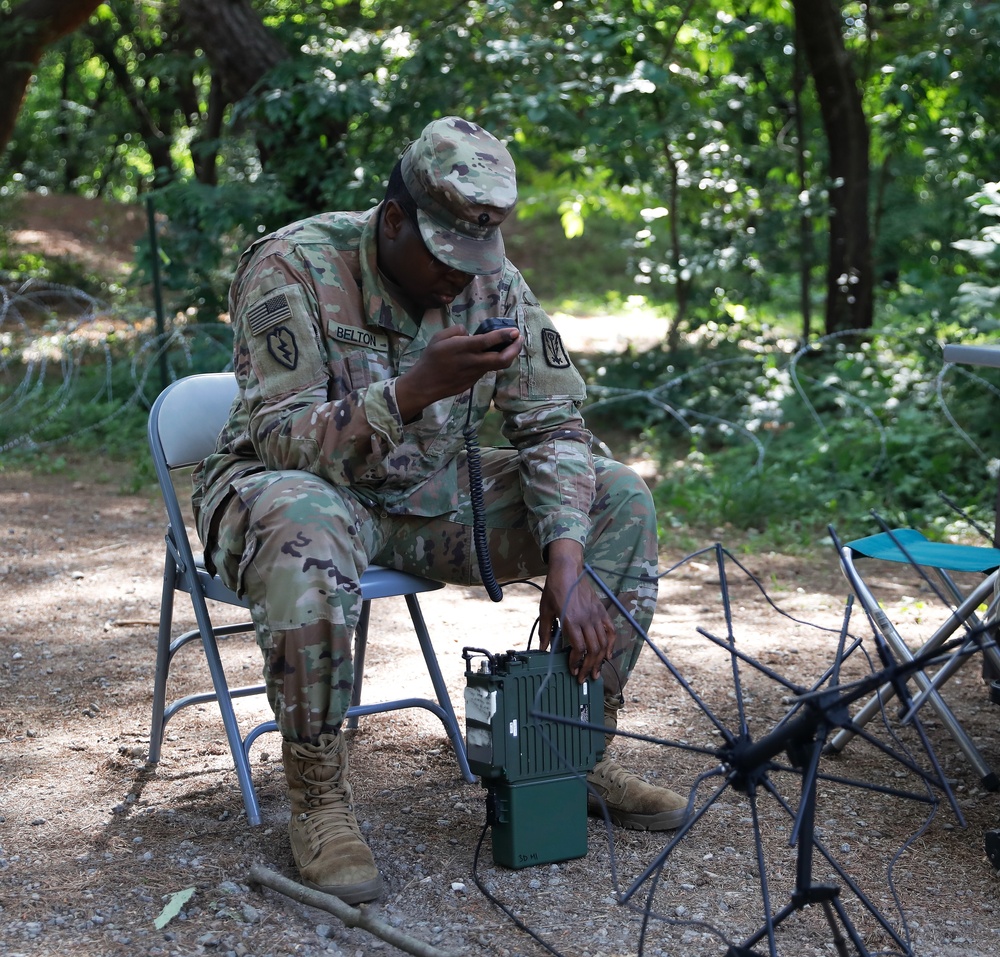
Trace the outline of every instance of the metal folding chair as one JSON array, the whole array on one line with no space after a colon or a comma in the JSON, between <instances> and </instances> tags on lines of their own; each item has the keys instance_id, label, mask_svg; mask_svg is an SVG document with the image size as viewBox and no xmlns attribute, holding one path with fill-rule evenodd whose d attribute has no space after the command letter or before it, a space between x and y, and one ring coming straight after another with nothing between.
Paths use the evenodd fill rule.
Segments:
<instances>
[{"instance_id":1,"label":"metal folding chair","mask_svg":"<svg viewBox=\"0 0 1000 957\"><path fill-rule=\"evenodd\" d=\"M915 671L911 679L919 692L907 705L904 719L928 703L980 776L984 788L993 791L1000 789L1000 779L983 757L941 695L941 688L979 650L995 666L1000 666L1000 655L996 643L998 617L1000 549L929 541L915 529L898 529L856 540L840 547L840 565L875 629L900 663L928 654L935 665ZM863 559L910 564L941 587L934 588L946 603L947 616L920 648L914 651L904 640L858 569L857 562ZM853 720L855 725L863 728L896 693L887 684L863 706ZM953 573L977 573L986 576L967 593L956 583ZM855 734L844 728L828 744L832 750L841 751ZM976 611L985 604L987 610L980 616ZM965 640L954 641L963 629ZM936 660L940 648L942 660Z\"/></svg>"},{"instance_id":2,"label":"metal folding chair","mask_svg":"<svg viewBox=\"0 0 1000 957\"><path fill-rule=\"evenodd\" d=\"M217 701L250 825L260 824L260 809L250 772L249 749L260 734L277 729L274 721L266 721L242 736L233 705L234 699L264 693L263 684L230 689L217 644L220 638L254 631L251 621L214 626L207 601L246 608L246 602L205 569L203 562L196 558L172 476L177 470L193 466L213 451L238 389L234 374L228 373L189 376L172 383L156 399L149 415L148 436L157 477L167 513L166 551L155 669L149 763L159 761L166 723L181 709L204 702ZM363 606L355 636L355 680L346 725L353 729L361 716L407 708L424 708L440 718L452 743L464 778L475 781L468 764L462 735L416 595L443 587L442 583L379 566L370 566L361 580ZM412 698L362 704L361 699L371 600L397 596L404 596L437 700ZM187 694L167 703L166 692L170 666L177 651L199 638L204 652L213 690ZM197 627L172 639L174 598L177 591L189 594Z\"/></svg>"}]
</instances>

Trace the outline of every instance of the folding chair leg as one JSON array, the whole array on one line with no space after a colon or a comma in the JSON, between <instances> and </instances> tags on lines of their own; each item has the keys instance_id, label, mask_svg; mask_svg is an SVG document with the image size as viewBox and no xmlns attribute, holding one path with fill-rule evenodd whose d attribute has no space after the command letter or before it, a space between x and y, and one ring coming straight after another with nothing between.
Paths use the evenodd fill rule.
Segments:
<instances>
[{"instance_id":1,"label":"folding chair leg","mask_svg":"<svg viewBox=\"0 0 1000 957\"><path fill-rule=\"evenodd\" d=\"M248 758L243 748L242 739L230 695L226 691L225 677L217 645L211 647L206 641L205 651L214 686L218 691L217 699L246 812L248 821L251 826L258 826L261 822L260 809L253 782Z\"/></svg>"},{"instance_id":2,"label":"folding chair leg","mask_svg":"<svg viewBox=\"0 0 1000 957\"><path fill-rule=\"evenodd\" d=\"M931 691L927 700L980 777L983 787L990 792L1000 790L1000 778L986 761L959 723L950 709L937 693L931 689L925 676L922 682L916 677L917 684ZM894 697L895 691L887 684L879 690L853 719L855 725L863 727L882 710L886 703ZM843 729L829 741L829 750L840 752L855 735L851 730Z\"/></svg>"},{"instance_id":3,"label":"folding chair leg","mask_svg":"<svg viewBox=\"0 0 1000 957\"><path fill-rule=\"evenodd\" d=\"M934 675L927 690L923 691L911 702L910 711L914 712L922 706L924 700L935 690L944 686L947 682L964 664L965 656L981 650L985 658L995 667L999 664L996 643L996 623L1000 609L1000 598L996 598L984 617L983 621L994 623L986 628L978 637L987 643L983 644L970 637L963 645ZM977 627L980 622L976 619Z\"/></svg>"},{"instance_id":4,"label":"folding chair leg","mask_svg":"<svg viewBox=\"0 0 1000 957\"><path fill-rule=\"evenodd\" d=\"M364 600L355 633L354 660L355 675L350 707L346 716L345 727L351 730L356 729L362 716L413 707L421 707L436 715L444 726L456 755L464 779L473 784L476 779L469 766L463 737L417 596L409 593L405 598L412 623L436 697L436 702L426 699L407 699L363 705L361 701L370 618L371 600ZM242 748L245 760L249 761L249 748L260 734L278 730L274 721L257 726L244 740Z\"/></svg>"},{"instance_id":5,"label":"folding chair leg","mask_svg":"<svg viewBox=\"0 0 1000 957\"><path fill-rule=\"evenodd\" d=\"M984 787L992 792L1000 789L1000 780L966 733L930 678L923 671L915 671L912 679L981 778ZM880 607L876 598L860 577L855 574L848 576L863 605L898 660L902 662L912 661L915 657ZM921 648L916 655L932 652L946 642L992 590L992 578L988 578L975 589ZM853 719L855 726L864 727L896 694L891 686L884 685L867 703ZM829 748L840 752L855 735L852 731L843 728L829 741Z\"/></svg>"},{"instance_id":6,"label":"folding chair leg","mask_svg":"<svg viewBox=\"0 0 1000 957\"><path fill-rule=\"evenodd\" d=\"M168 548L165 562L153 688L152 715L148 757L149 763L158 763L161 753L165 722L166 694L166 685L170 662L170 638L176 578L176 565Z\"/></svg>"},{"instance_id":7,"label":"folding chair leg","mask_svg":"<svg viewBox=\"0 0 1000 957\"><path fill-rule=\"evenodd\" d=\"M193 608L199 627L171 641L172 608L178 569L168 557L164 578L161 618L158 634L156 672L154 677L153 708L149 753L151 764L159 760L166 721L178 710L191 704L214 701L220 710L249 824L254 827L261 823L260 807L251 777L250 748L261 734L278 730L275 720L266 721L241 738L233 704L236 698L263 692L263 685L229 690L225 677L217 640L222 635L252 630L250 623L212 627L204 601L192 595ZM357 728L359 716L415 707L428 709L442 721L453 747L464 778L472 784L475 780L468 763L463 738L417 597L406 593L407 607L437 699L415 698L361 705L361 699L370 617L370 599L363 602L355 637L355 680L345 727ZM173 654L185 643L201 636L214 691L183 697L166 706L166 683Z\"/></svg>"},{"instance_id":8,"label":"folding chair leg","mask_svg":"<svg viewBox=\"0 0 1000 957\"><path fill-rule=\"evenodd\" d=\"M217 703L220 711L245 808L249 825L258 826L261 821L259 804L253 784L250 768L233 706L233 700L222 663L217 641L204 599L199 595L192 595L193 608L198 625Z\"/></svg>"},{"instance_id":9,"label":"folding chair leg","mask_svg":"<svg viewBox=\"0 0 1000 957\"><path fill-rule=\"evenodd\" d=\"M370 614L371 600L364 600L355 633L354 648L354 681L352 689L351 708L357 708L361 701ZM347 729L353 730L358 727L358 713L348 713L346 724Z\"/></svg>"},{"instance_id":10,"label":"folding chair leg","mask_svg":"<svg viewBox=\"0 0 1000 957\"><path fill-rule=\"evenodd\" d=\"M982 651L984 658L984 676L989 671L1000 676L1000 650L997 646L997 626L1000 619L1000 592L997 588L998 572L994 571L986 579L981 590L977 588L976 593L983 595L983 601L987 600L990 590L993 590L994 597L981 621L975 614L970 614L969 621L973 627L980 627L985 621L992 624L982 634L983 643ZM956 606L961 605L966 598L951 576L943 569L937 569L938 574L952 596ZM944 684L950 675L947 664L935 677L935 683L939 686ZM957 659L954 668L960 667L961 659Z\"/></svg>"},{"instance_id":11,"label":"folding chair leg","mask_svg":"<svg viewBox=\"0 0 1000 957\"><path fill-rule=\"evenodd\" d=\"M438 702L443 715L439 715L449 736L464 778L472 784L476 779L469 766L464 741L430 637L416 595L408 594L405 598Z\"/></svg>"}]
</instances>

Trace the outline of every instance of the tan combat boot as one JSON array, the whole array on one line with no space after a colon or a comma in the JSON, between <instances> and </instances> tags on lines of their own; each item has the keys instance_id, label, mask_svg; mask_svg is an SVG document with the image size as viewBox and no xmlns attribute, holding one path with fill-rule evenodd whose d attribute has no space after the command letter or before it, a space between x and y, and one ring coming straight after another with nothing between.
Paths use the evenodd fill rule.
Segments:
<instances>
[{"instance_id":1,"label":"tan combat boot","mask_svg":"<svg viewBox=\"0 0 1000 957\"><path fill-rule=\"evenodd\" d=\"M683 823L687 816L687 801L672 790L651 785L635 774L626 770L606 756L587 774L588 792L588 812L595 816L603 816L602 804L607 807L608 818L618 826L638 830L658 831L675 829ZM617 713L622 703L619 698L606 698L604 710L605 726L608 730L606 748L610 746L617 728Z\"/></svg>"},{"instance_id":2,"label":"tan combat boot","mask_svg":"<svg viewBox=\"0 0 1000 957\"><path fill-rule=\"evenodd\" d=\"M382 893L382 880L370 850L362 838L352 805L352 790L347 778L348 768L347 748L342 733L322 735L315 746L283 741L282 753L291 806L289 833L294 860L305 885L337 897L349 905L375 900Z\"/></svg>"}]
</instances>

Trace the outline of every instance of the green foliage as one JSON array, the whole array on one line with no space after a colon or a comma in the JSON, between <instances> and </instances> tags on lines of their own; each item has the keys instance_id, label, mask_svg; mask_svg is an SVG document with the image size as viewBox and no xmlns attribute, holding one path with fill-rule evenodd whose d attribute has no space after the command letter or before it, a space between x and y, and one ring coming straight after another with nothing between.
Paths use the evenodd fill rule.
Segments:
<instances>
[{"instance_id":1,"label":"green foliage","mask_svg":"<svg viewBox=\"0 0 1000 957\"><path fill-rule=\"evenodd\" d=\"M46 255L39 251L30 251L13 246L5 229L0 226L0 286L14 289L29 281L55 284L75 288L87 296L111 298L120 296L121 290L118 284L84 266L71 257ZM21 191L14 188L0 189L0 224L16 224L18 220L17 206ZM3 313L0 311L0 328L3 324Z\"/></svg>"},{"instance_id":2,"label":"green foliage","mask_svg":"<svg viewBox=\"0 0 1000 957\"><path fill-rule=\"evenodd\" d=\"M248 123L259 130L258 145L267 157L268 185L285 193L289 203L303 212L350 207L348 198L359 188L358 165L352 164L351 148L373 139L359 130L351 143L344 143L344 134L364 116L373 124L370 114L382 94L374 75L384 64L378 42L368 43L347 36L344 31L336 31L330 36L314 39L311 55L291 57L274 68L262 82L263 90L239 104L233 114L233 124ZM376 157L370 155L365 165L374 166ZM366 194L361 200L362 207L370 204ZM373 168L368 174L388 175Z\"/></svg>"},{"instance_id":3,"label":"green foliage","mask_svg":"<svg viewBox=\"0 0 1000 957\"><path fill-rule=\"evenodd\" d=\"M108 362L95 349L69 363L64 361L54 376L49 368L32 369L17 361L5 360L0 380L0 468L37 468L53 474L69 470L68 461L99 460L127 463L126 469L114 469L123 488L133 489L147 482L152 474L145 434L148 398L131 378L132 371L126 350L115 347L116 360Z\"/></svg>"},{"instance_id":4,"label":"green foliage","mask_svg":"<svg viewBox=\"0 0 1000 957\"><path fill-rule=\"evenodd\" d=\"M475 2L444 9L425 0L370 2L257 0L255 7L289 54L239 103L218 103L221 84L210 53L196 43L177 3L101 5L87 28L55 45L41 62L0 171L0 197L14 188L60 190L131 200L151 191L161 218L159 269L173 329L188 345L165 355L170 372L215 366L229 279L241 250L266 230L321 208L365 208L377 200L400 148L429 118L451 112L477 117L511 143L518 160L521 204L508 232L508 251L547 305L625 307L633 295L670 318L672 332L662 348L587 365L596 401L590 413L647 436L672 477L658 493L674 522L726 523L814 538L826 521L860 522L869 506L924 522L941 513L933 493L943 484L978 510L990 481L970 441L992 456L980 382L953 373L940 387L948 409L961 409L968 441L946 420L935 385L941 340L997 336L997 228L995 186L982 181L1000 153L996 65L1000 52L1000 3L947 0L931 4L850 4L845 8L843 40L862 88L871 141L871 217L881 330L870 347L844 337L797 355L807 307L820 312L830 191L823 124L786 1L652 3L621 0L547 4ZM40 277L82 286L77 269L10 253L4 259L7 281ZM150 282L154 265L147 246L139 250L135 282ZM205 320L196 346L186 339L190 319Z\"/></svg>"},{"instance_id":5,"label":"green foliage","mask_svg":"<svg viewBox=\"0 0 1000 957\"><path fill-rule=\"evenodd\" d=\"M507 256L518 266L536 296L554 308L579 312L621 303L638 292L630 271L630 250L631 238L620 222L606 215L596 214L589 218L586 232L573 238L566 236L558 214L550 210L545 213L518 217L505 223L503 233Z\"/></svg>"},{"instance_id":6,"label":"green foliage","mask_svg":"<svg viewBox=\"0 0 1000 957\"><path fill-rule=\"evenodd\" d=\"M892 525L914 525L936 535L960 532L968 526L939 497L942 492L982 524L992 527L998 464L994 423L1000 377L941 366L941 343L925 329L913 327L881 330L870 339L833 338L807 350L792 351L763 333L708 339L673 356L661 350L640 355L632 353L590 368L592 402L587 419L598 427L608 421L642 433L664 476L654 492L662 522L670 535L682 536L685 529L738 529L753 533L760 547L810 546L823 541L830 523L843 538L878 531L872 510Z\"/></svg>"},{"instance_id":7,"label":"green foliage","mask_svg":"<svg viewBox=\"0 0 1000 957\"><path fill-rule=\"evenodd\" d=\"M12 250L5 244L0 244L0 284L17 286L30 280L70 286L90 295L106 295L117 290L114 284L75 261L64 257L51 257L38 253L21 250Z\"/></svg>"},{"instance_id":8,"label":"green foliage","mask_svg":"<svg viewBox=\"0 0 1000 957\"><path fill-rule=\"evenodd\" d=\"M184 311L204 321L214 321L227 310L228 288L240 254L255 239L291 219L302 210L291 202L280 188L268 188L267 180L252 184L237 181L217 187L209 187L196 182L173 182L151 197L159 217L166 220L165 228L158 225L159 276L162 287L171 296L166 308L169 313ZM147 236L137 247L133 286L153 283L154 271L150 242Z\"/></svg>"},{"instance_id":9,"label":"green foliage","mask_svg":"<svg viewBox=\"0 0 1000 957\"><path fill-rule=\"evenodd\" d=\"M1000 183L987 183L982 190L969 197L969 203L976 207L980 213L994 218L998 222L991 222L980 229L977 237L958 240L952 243L953 247L969 254L980 266L982 273L963 282L959 287L955 302L969 324L975 322L981 326L995 313L1000 301L1000 285L995 284L1000 278ZM998 324L994 321L991 325L995 330Z\"/></svg>"},{"instance_id":10,"label":"green foliage","mask_svg":"<svg viewBox=\"0 0 1000 957\"><path fill-rule=\"evenodd\" d=\"M827 150L819 111L796 42L790 6L783 2L663 4L586 0L568 5L467 3L458 15L429 3L260 2L260 15L291 55L261 79L254 94L227 107L220 128L210 101L218 86L211 55L196 45L176 4L102 5L86 29L56 45L42 61L0 174L28 188L64 189L129 198L154 185L159 209L171 220L163 235L164 272L172 309L217 313L239 243L284 220L322 208L364 208L376 200L399 149L430 118L450 111L477 116L516 146L522 186L521 215L559 216L570 238L596 232L631 276L613 295L639 294L671 315L675 334L729 321L741 308L787 315L800 306L799 277L821 278L828 209ZM981 318L996 285L971 278L969 256L957 244L970 237L968 197L998 154L996 62L1000 47L1000 4L851 5L843 37L865 92L872 144L872 224L878 277L884 299L916 291L944 310L962 284L960 307ZM559 299L575 298L583 278L545 267L532 277ZM139 275L149 276L148 252Z\"/></svg>"},{"instance_id":11,"label":"green foliage","mask_svg":"<svg viewBox=\"0 0 1000 957\"><path fill-rule=\"evenodd\" d=\"M175 6L146 3L100 5L85 28L55 43L39 63L16 129L0 167L4 180L16 176L25 188L75 192L92 196L102 195L132 201L148 179L172 172L175 137L197 143L197 137L184 132L185 119L200 120L198 87L206 80L202 63L190 53L190 42L179 32ZM180 164L190 163L182 154Z\"/></svg>"}]
</instances>

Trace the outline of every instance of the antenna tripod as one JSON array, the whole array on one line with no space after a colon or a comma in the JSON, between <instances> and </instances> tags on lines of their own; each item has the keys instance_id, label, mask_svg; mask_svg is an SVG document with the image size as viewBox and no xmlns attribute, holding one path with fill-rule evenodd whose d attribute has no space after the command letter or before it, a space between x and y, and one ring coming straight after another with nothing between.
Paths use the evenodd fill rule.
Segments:
<instances>
[{"instance_id":1,"label":"antenna tripod","mask_svg":"<svg viewBox=\"0 0 1000 957\"><path fill-rule=\"evenodd\" d=\"M839 885L813 882L813 856L817 843L815 833L816 794L819 762L829 733L836 725L827 718L830 713L846 713L846 705L835 691L827 690L797 717L755 743L745 740L736 743L725 759L732 771L732 787L748 795L756 815L756 797L759 786L771 790L766 772L776 767L771 760L783 751L787 751L793 766L804 768L799 806L791 841L798 843L795 884L788 903L772 917L767 901L765 870L761 866L760 871L765 901L765 920L759 929L740 944L729 946L726 957L759 957L753 946L767 937L770 953L776 953L775 932L782 923L797 912L811 905L821 905L831 931L833 944L840 957L849 955L845 931L859 957L868 957L868 950L842 904ZM863 901L898 945L909 951L905 943L863 896ZM758 855L763 857L758 837Z\"/></svg>"},{"instance_id":2,"label":"antenna tripod","mask_svg":"<svg viewBox=\"0 0 1000 957\"><path fill-rule=\"evenodd\" d=\"M739 944L714 931L727 945L726 957L761 957L765 950L753 949L765 939L770 957L778 957L776 930L795 914L812 905L821 907L830 930L832 943L840 957L871 957L862 937L848 915L839 892L847 886L905 957L914 957L911 945L879 910L815 833L818 782L840 784L936 806L939 802L933 791L942 791L962 827L965 822L918 715L910 713L905 722L913 727L930 763L930 771L920 767L910 756L883 742L850 719L849 706L888 684L905 707L911 698L906 687L909 676L958 648L960 641L907 661L895 662L875 632L883 668L847 684L840 684L841 663L861 644L856 637L847 648L848 628L853 603L849 598L833 665L810 687L796 685L737 648L732 629L722 547L716 546L729 637L724 639L696 629L731 657L739 729L731 730L690 685L663 652L653 644L592 568L585 565L586 573L644 639L649 647L709 720L723 743L709 748L617 730L618 736L703 754L717 759L719 765L701 775L692 790L688 818L656 858L618 899L625 905L647 882L648 904L643 913L639 955L649 928L656 885L670 855L730 787L749 799L763 914L762 924ZM925 790L919 792L820 772L820 763L829 735L837 728L848 728L922 781ZM789 845L797 846L794 885L786 905L772 913L766 856L758 810L759 795L770 795L793 821ZM794 704L770 731L756 740L750 735L739 665L746 664L794 693ZM790 772L802 778L797 810L784 799L771 772ZM817 852L834 869L842 884L816 882L812 872ZM697 788L711 777L722 780L696 810L693 806ZM545 714L552 721L588 727L587 723Z\"/></svg>"}]
</instances>

